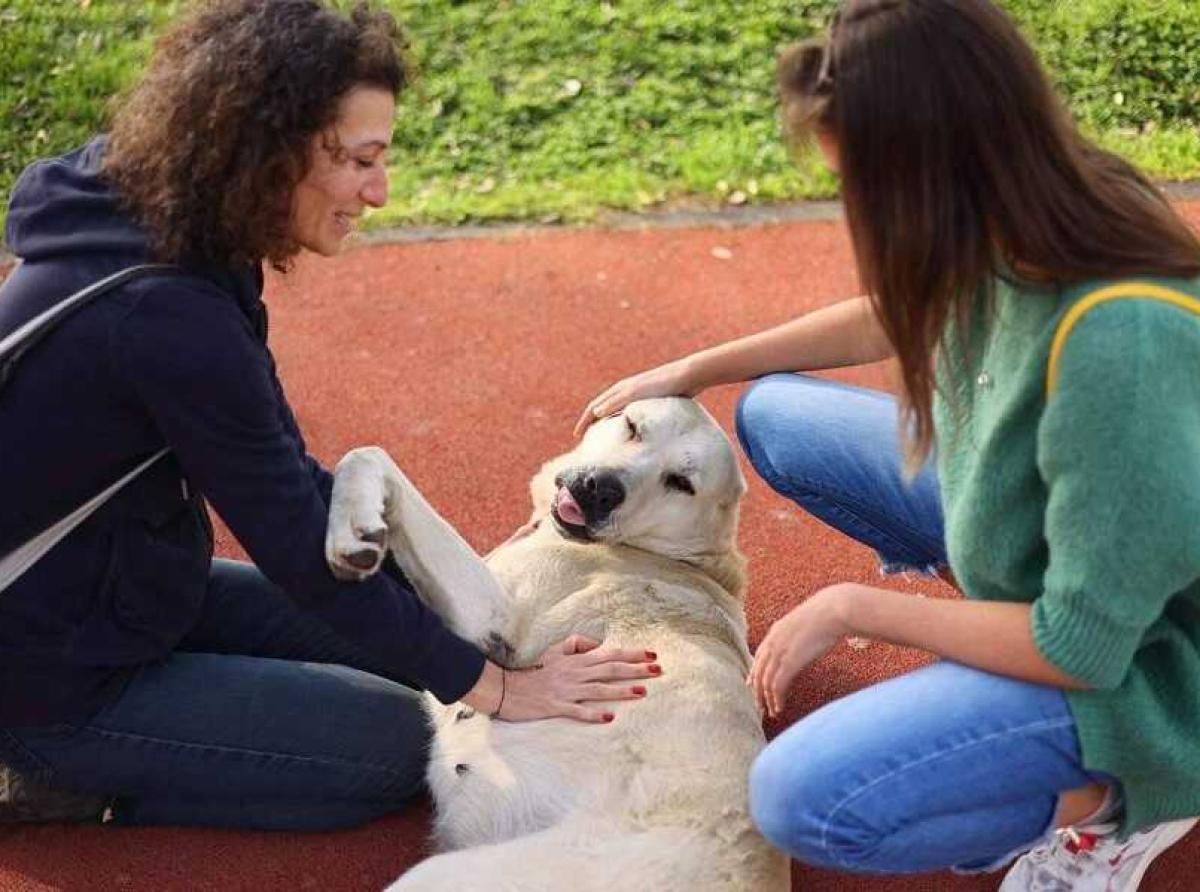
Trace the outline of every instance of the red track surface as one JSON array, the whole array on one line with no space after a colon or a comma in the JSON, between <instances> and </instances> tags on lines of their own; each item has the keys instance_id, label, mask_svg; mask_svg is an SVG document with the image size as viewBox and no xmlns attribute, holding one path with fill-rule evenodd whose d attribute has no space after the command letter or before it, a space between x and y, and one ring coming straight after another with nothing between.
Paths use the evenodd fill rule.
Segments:
<instances>
[{"instance_id":1,"label":"red track surface","mask_svg":"<svg viewBox=\"0 0 1200 892\"><path fill-rule=\"evenodd\" d=\"M709 343L770 325L857 290L847 240L840 223L794 223L742 229L676 229L531 233L487 239L393 245L355 251L335 261L305 263L286 281L271 281L272 341L287 388L313 453L330 463L355 444L384 445L437 506L481 552L503 540L527 515L527 480L542 460L571 446L570 426L589 397L616 378ZM429 807L419 803L404 813L358 830L324 834L64 827L14 827L0 830L0 890L155 890L365 890L382 888L422 855ZM752 563L748 606L752 643L799 598L825 585L844 580L878 581L874 555L807 517L752 477L743 517L741 542ZM826 701L923 663L917 654L873 643L862 651L842 645L801 678L782 727ZM963 878L947 874L890 880L847 877L796 866L793 887L811 892L963 892L994 889L999 878ZM1158 861L1143 884L1147 892L1184 892L1197 888L1200 834L1194 834ZM738 389L725 387L702 397L728 431ZM887 387L886 367L839 372L846 380ZM953 596L947 587L931 581L893 581L900 588L939 597ZM219 538L222 554L241 554L227 534ZM1193 224L1200 223L1200 203L1183 206ZM712 254L717 246L733 252L727 260Z\"/></svg>"}]
</instances>

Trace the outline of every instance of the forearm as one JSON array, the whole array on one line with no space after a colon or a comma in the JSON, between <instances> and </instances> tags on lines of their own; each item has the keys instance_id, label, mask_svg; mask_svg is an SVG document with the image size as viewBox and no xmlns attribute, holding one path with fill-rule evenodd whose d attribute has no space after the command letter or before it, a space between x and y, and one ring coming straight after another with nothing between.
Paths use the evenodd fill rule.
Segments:
<instances>
[{"instance_id":1,"label":"forearm","mask_svg":"<svg viewBox=\"0 0 1200 892\"><path fill-rule=\"evenodd\" d=\"M893 352L865 297L856 297L818 310L765 331L709 348L687 358L692 378L701 390L716 385L749 380L771 372L816 370L863 364L888 358Z\"/></svg>"},{"instance_id":2,"label":"forearm","mask_svg":"<svg viewBox=\"0 0 1200 892\"><path fill-rule=\"evenodd\" d=\"M940 657L989 672L1030 682L1068 689L1085 689L1086 685L1065 674L1041 655L1034 642L1031 623L1031 605L1018 603L921 598L889 590L849 584L838 601L842 622L850 634L924 650Z\"/></svg>"},{"instance_id":3,"label":"forearm","mask_svg":"<svg viewBox=\"0 0 1200 892\"><path fill-rule=\"evenodd\" d=\"M454 702L479 685L486 658L475 646L455 635L411 590L384 574L376 574L361 582L341 582L334 584L328 594L307 600L305 607L345 640L371 656L378 665L377 673L396 681L413 682L430 691L443 703Z\"/></svg>"}]
</instances>

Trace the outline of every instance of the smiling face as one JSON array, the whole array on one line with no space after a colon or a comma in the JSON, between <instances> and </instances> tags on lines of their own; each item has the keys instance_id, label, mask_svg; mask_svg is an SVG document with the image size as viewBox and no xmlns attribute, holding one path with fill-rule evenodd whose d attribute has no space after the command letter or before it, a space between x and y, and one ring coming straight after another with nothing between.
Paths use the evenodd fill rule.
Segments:
<instances>
[{"instance_id":1,"label":"smiling face","mask_svg":"<svg viewBox=\"0 0 1200 892\"><path fill-rule=\"evenodd\" d=\"M728 439L704 409L691 399L668 398L633 402L623 412L592 425L576 450L551 462L535 482L535 501L548 504L551 518L563 535L579 540L630 545L684 561L733 549L738 505L746 487Z\"/></svg>"},{"instance_id":2,"label":"smiling face","mask_svg":"<svg viewBox=\"0 0 1200 892\"><path fill-rule=\"evenodd\" d=\"M335 124L312 137L310 145L309 170L297 186L293 196L291 222L292 236L301 247L323 256L333 256L340 252L366 207L380 207L386 203L388 187L386 170L387 150L391 142L396 105L391 92L375 87L360 86L351 89L341 99Z\"/></svg>"}]
</instances>

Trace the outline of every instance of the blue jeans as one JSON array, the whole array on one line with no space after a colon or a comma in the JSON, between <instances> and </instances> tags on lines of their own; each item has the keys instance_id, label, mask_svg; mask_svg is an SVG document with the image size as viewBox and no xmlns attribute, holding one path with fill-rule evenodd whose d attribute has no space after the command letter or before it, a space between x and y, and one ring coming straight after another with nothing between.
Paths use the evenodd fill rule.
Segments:
<instances>
[{"instance_id":1,"label":"blue jeans","mask_svg":"<svg viewBox=\"0 0 1200 892\"><path fill-rule=\"evenodd\" d=\"M805 863L838 870L875 874L914 873L950 868L967 871L994 868L1043 839L1052 828L1059 793L1105 780L1084 770L1074 721L1062 690L1013 680L949 662L940 662L832 702L796 723L770 743L754 764L750 780L751 812L759 828L772 843ZM885 569L935 570L946 565L942 517L936 473L929 464L909 483L902 476L895 400L886 394L799 375L771 375L752 386L739 403L736 422L739 439L756 470L774 489L823 521L878 551Z\"/></svg>"},{"instance_id":2,"label":"blue jeans","mask_svg":"<svg viewBox=\"0 0 1200 892\"><path fill-rule=\"evenodd\" d=\"M0 730L0 751L9 762L49 786L115 797L115 820L128 824L200 825L264 829L315 830L357 825L397 809L422 790L430 734L418 691L372 673L370 661L318 620L303 611L251 565L217 559L213 564L203 617L177 650L163 661L140 668L119 698L84 724Z\"/></svg>"}]
</instances>

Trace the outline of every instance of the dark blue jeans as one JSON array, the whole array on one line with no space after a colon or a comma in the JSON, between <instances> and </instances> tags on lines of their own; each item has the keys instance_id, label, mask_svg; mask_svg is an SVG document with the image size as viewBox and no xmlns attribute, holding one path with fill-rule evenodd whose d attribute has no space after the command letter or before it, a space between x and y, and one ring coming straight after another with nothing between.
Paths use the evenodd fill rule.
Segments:
<instances>
[{"instance_id":1,"label":"dark blue jeans","mask_svg":"<svg viewBox=\"0 0 1200 892\"><path fill-rule=\"evenodd\" d=\"M828 868L863 873L912 873L951 868L967 871L995 868L1043 839L1052 828L1059 793L1106 779L1084 771L1074 719L1063 691L994 675L950 662L940 662L837 700L798 721L769 744L753 766L750 781L752 815L767 839L799 860ZM936 472L928 465L910 482L902 476L895 400L887 394L800 375L772 375L756 383L740 401L737 416L738 437L755 468L774 489L835 528L876 550L886 570L933 571L946 565L941 506Z\"/></svg>"},{"instance_id":2,"label":"dark blue jeans","mask_svg":"<svg viewBox=\"0 0 1200 892\"><path fill-rule=\"evenodd\" d=\"M270 829L324 829L354 826L399 808L422 789L430 733L417 691L372 673L369 661L322 623L299 608L251 565L214 560L204 614L196 627L167 660L141 668L118 699L85 724L0 731L0 750L20 770L33 772L45 785L116 797L115 816L119 823L193 825Z\"/></svg>"}]
</instances>

